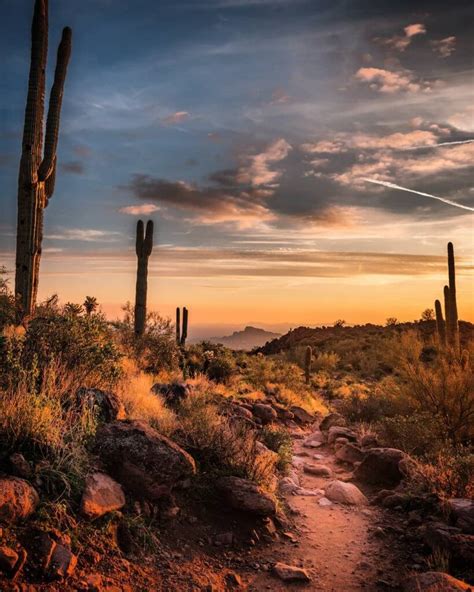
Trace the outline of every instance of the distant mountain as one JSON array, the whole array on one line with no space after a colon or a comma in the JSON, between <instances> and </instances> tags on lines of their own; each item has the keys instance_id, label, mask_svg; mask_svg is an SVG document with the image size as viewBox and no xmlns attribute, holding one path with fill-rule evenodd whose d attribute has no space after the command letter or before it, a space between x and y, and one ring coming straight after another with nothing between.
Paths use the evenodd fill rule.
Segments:
<instances>
[{"instance_id":1,"label":"distant mountain","mask_svg":"<svg viewBox=\"0 0 474 592\"><path fill-rule=\"evenodd\" d=\"M269 341L279 338L281 334L271 332L258 328L250 326L246 326L244 330L240 331L234 331L231 335L220 337L213 337L208 340L214 343L219 343L231 349L238 350L250 350L256 347L261 347Z\"/></svg>"}]
</instances>

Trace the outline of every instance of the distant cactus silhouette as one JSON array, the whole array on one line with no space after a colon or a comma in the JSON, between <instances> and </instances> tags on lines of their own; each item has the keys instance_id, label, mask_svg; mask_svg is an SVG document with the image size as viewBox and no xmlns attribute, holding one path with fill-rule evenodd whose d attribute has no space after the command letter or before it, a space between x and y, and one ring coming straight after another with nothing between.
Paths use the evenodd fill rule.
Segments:
<instances>
[{"instance_id":1,"label":"distant cactus silhouette","mask_svg":"<svg viewBox=\"0 0 474 592\"><path fill-rule=\"evenodd\" d=\"M435 307L437 330L439 342L442 348L446 348L446 326L442 311L441 303L438 299L435 302Z\"/></svg>"},{"instance_id":2,"label":"distant cactus silhouette","mask_svg":"<svg viewBox=\"0 0 474 592\"><path fill-rule=\"evenodd\" d=\"M27 101L26 105L18 186L18 204L15 289L19 323L33 312L37 297L43 228L43 220L44 210L53 194L54 190L57 164L57 145L64 86L71 50L72 31L69 27L63 28L62 37L58 50L54 81L51 91L43 148L43 132L46 70L48 39L48 0L36 0L34 10L31 34L32 42Z\"/></svg>"},{"instance_id":3,"label":"distant cactus silhouette","mask_svg":"<svg viewBox=\"0 0 474 592\"><path fill-rule=\"evenodd\" d=\"M449 242L447 247L448 255L449 290L449 305L450 315L447 336L449 345L457 351L460 347L459 332L458 315L456 293L455 263L454 256L454 250L453 243Z\"/></svg>"},{"instance_id":4,"label":"distant cactus silhouette","mask_svg":"<svg viewBox=\"0 0 474 592\"><path fill-rule=\"evenodd\" d=\"M181 328L180 313L180 309L178 306L176 309L176 342L179 347L185 347L186 343L188 328L188 309L184 306L183 309L182 327Z\"/></svg>"},{"instance_id":5,"label":"distant cactus silhouette","mask_svg":"<svg viewBox=\"0 0 474 592\"><path fill-rule=\"evenodd\" d=\"M305 356L305 378L306 384L310 383L311 374L312 358L312 350L311 346L308 345L306 349Z\"/></svg>"},{"instance_id":6,"label":"distant cactus silhouette","mask_svg":"<svg viewBox=\"0 0 474 592\"><path fill-rule=\"evenodd\" d=\"M147 303L147 290L148 262L153 246L153 221L149 220L147 223L145 232L143 220L137 221L136 238L136 251L138 262L137 268L136 289L134 323L135 335L140 336L144 334L146 321Z\"/></svg>"}]
</instances>

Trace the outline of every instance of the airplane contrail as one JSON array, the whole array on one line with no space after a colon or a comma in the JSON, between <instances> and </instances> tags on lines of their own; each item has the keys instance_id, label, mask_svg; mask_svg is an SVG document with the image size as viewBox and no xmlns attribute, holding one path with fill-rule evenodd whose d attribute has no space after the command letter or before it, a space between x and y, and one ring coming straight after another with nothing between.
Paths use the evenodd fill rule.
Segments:
<instances>
[{"instance_id":1,"label":"airplane contrail","mask_svg":"<svg viewBox=\"0 0 474 592\"><path fill-rule=\"evenodd\" d=\"M394 189L400 190L431 198L456 207L470 211L474 212L474 208L440 197L429 194L415 190L403 187L390 182L382 181L374 179L363 178L364 181Z\"/></svg>"},{"instance_id":2,"label":"airplane contrail","mask_svg":"<svg viewBox=\"0 0 474 592\"><path fill-rule=\"evenodd\" d=\"M435 144L429 144L417 146L410 147L401 149L401 151L407 151L425 149L454 145L474 143L474 139L468 139L468 140L444 142Z\"/></svg>"}]
</instances>

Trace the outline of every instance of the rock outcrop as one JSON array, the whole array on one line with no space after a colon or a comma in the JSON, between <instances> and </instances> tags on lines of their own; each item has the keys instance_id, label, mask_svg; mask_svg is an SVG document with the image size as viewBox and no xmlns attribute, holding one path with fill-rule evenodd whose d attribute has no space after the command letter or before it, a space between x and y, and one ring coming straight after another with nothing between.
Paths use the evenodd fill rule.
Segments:
<instances>
[{"instance_id":1,"label":"rock outcrop","mask_svg":"<svg viewBox=\"0 0 474 592\"><path fill-rule=\"evenodd\" d=\"M276 514L276 505L274 500L256 484L248 480L242 478L230 476L219 479L217 483L218 488L222 491L228 503L233 509L247 512L252 514L264 516L270 516Z\"/></svg>"},{"instance_id":2,"label":"rock outcrop","mask_svg":"<svg viewBox=\"0 0 474 592\"><path fill-rule=\"evenodd\" d=\"M172 488L183 480L195 474L196 468L193 458L175 443L152 428L146 422L133 420L111 422L97 431L96 440L96 451L105 465L109 473L127 490L134 494L138 498L154 501L169 494Z\"/></svg>"},{"instance_id":3,"label":"rock outcrop","mask_svg":"<svg viewBox=\"0 0 474 592\"><path fill-rule=\"evenodd\" d=\"M125 496L121 485L104 473L96 472L87 476L85 487L81 501L81 512L86 518L95 519L112 511L121 509L126 504Z\"/></svg>"},{"instance_id":4,"label":"rock outcrop","mask_svg":"<svg viewBox=\"0 0 474 592\"><path fill-rule=\"evenodd\" d=\"M397 486L406 475L406 465L409 457L401 450L390 448L373 448L366 451L365 458L356 469L354 474L355 478L365 483L384 486Z\"/></svg>"}]
</instances>

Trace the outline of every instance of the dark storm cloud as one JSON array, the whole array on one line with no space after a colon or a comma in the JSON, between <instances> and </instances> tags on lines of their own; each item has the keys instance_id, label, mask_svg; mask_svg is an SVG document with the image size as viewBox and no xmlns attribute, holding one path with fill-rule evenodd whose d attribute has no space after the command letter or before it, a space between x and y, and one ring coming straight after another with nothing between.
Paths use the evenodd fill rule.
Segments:
<instances>
[{"instance_id":1,"label":"dark storm cloud","mask_svg":"<svg viewBox=\"0 0 474 592\"><path fill-rule=\"evenodd\" d=\"M63 172L73 174L80 175L84 174L85 170L85 168L82 162L78 161L69 161L71 162L67 162L60 164L60 167Z\"/></svg>"}]
</instances>

